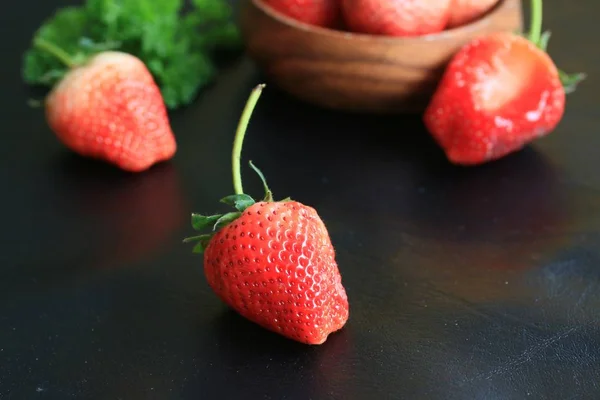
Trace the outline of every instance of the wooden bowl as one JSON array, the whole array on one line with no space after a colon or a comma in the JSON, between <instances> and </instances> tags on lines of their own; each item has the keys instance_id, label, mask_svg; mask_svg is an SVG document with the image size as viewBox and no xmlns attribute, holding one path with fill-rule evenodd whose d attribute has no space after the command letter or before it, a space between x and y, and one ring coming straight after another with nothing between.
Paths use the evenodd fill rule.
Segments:
<instances>
[{"instance_id":1,"label":"wooden bowl","mask_svg":"<svg viewBox=\"0 0 600 400\"><path fill-rule=\"evenodd\" d=\"M247 53L265 74L268 80L295 97L326 108L356 112L387 113L419 112L424 109L434 90L448 61L461 46L480 35L496 31L522 31L522 11L521 0L500 0L496 7L473 23L439 33L413 38L400 38L358 34L311 26L286 17L268 7L260 0L242 0L240 19L240 27L245 43Z\"/></svg>"}]
</instances>

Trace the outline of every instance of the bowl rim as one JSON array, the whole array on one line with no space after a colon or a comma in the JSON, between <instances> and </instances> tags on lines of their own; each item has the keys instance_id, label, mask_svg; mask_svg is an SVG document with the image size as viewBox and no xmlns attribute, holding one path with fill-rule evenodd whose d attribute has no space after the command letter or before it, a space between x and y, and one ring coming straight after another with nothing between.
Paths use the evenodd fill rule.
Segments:
<instances>
[{"instance_id":1,"label":"bowl rim","mask_svg":"<svg viewBox=\"0 0 600 400\"><path fill-rule=\"evenodd\" d=\"M359 40L367 42L394 43L400 44L403 43L408 44L413 43L451 40L458 36L471 34L480 30L489 24L494 16L498 14L503 7L509 2L519 0L498 0L492 9L479 18L467 24L433 33L424 35L400 37L396 36L375 35L345 31L322 27L305 23L287 16L277 11L260 0L247 0L264 13L273 19L292 28L314 34L345 40Z\"/></svg>"}]
</instances>

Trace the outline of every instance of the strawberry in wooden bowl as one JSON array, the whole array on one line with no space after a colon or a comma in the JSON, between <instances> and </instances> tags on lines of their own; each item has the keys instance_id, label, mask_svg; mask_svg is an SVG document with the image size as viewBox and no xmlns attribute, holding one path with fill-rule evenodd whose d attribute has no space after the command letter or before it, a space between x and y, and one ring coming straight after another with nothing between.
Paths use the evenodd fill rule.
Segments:
<instances>
[{"instance_id":1,"label":"strawberry in wooden bowl","mask_svg":"<svg viewBox=\"0 0 600 400\"><path fill-rule=\"evenodd\" d=\"M338 0L342 23L331 26L331 22L309 23L305 16L296 16L290 4L320 4L324 10L324 1L242 0L240 27L247 53L263 72L269 81L296 98L328 109L377 114L420 113L425 109L449 60L464 45L478 36L496 32L520 31L522 22L521 0L499 0L490 7L456 8L452 0ZM458 15L461 26L450 26L455 11L463 10L470 20L463 24L465 17ZM282 12L275 4L288 4L288 8Z\"/></svg>"}]
</instances>

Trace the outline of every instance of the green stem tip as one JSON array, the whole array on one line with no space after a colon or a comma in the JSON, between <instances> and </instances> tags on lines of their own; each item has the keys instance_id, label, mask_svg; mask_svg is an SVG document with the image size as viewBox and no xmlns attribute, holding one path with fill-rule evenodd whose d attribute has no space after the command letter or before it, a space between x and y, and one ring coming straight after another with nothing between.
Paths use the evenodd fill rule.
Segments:
<instances>
[{"instance_id":1,"label":"green stem tip","mask_svg":"<svg viewBox=\"0 0 600 400\"><path fill-rule=\"evenodd\" d=\"M48 53L55 57L68 67L72 68L76 66L76 64L71 55L70 55L65 51L61 48L54 44L44 39L40 38L36 38L34 41L34 47L40 50Z\"/></svg>"},{"instance_id":2,"label":"green stem tip","mask_svg":"<svg viewBox=\"0 0 600 400\"><path fill-rule=\"evenodd\" d=\"M543 0L531 0L531 15L529 31L528 39L532 42L539 47L542 36L543 8L542 4Z\"/></svg>"},{"instance_id":3,"label":"green stem tip","mask_svg":"<svg viewBox=\"0 0 600 400\"><path fill-rule=\"evenodd\" d=\"M248 99L241 116L236 130L232 153L232 167L233 183L235 194L244 194L241 176L241 170L240 166L242 145L252 113L261 95L262 91L266 86L265 84L258 84L252 91Z\"/></svg>"}]
</instances>

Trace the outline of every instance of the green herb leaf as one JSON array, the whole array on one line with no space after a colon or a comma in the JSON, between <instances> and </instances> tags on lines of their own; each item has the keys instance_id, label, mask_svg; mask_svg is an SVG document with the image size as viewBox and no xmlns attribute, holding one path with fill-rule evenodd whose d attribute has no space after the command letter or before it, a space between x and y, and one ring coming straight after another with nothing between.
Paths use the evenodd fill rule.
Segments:
<instances>
[{"instance_id":1,"label":"green herb leaf","mask_svg":"<svg viewBox=\"0 0 600 400\"><path fill-rule=\"evenodd\" d=\"M225 22L229 21L232 15L232 10L228 3L224 2L220 2L212 0L190 0L195 9L197 15L202 15L202 21L206 23L214 23Z\"/></svg>"},{"instance_id":2,"label":"green herb leaf","mask_svg":"<svg viewBox=\"0 0 600 400\"><path fill-rule=\"evenodd\" d=\"M234 23L232 10L225 0L193 0L191 10L184 12L182 0L86 0L84 6L61 8L39 28L34 37L44 39L68 53L72 59L82 63L95 53L108 50L118 50L137 56L146 64L160 88L167 108L173 109L191 103L200 91L214 79L218 71L214 58L218 50L240 49L239 31ZM33 46L24 54L23 78L28 83L53 87L69 69L55 57Z\"/></svg>"},{"instance_id":3,"label":"green herb leaf","mask_svg":"<svg viewBox=\"0 0 600 400\"><path fill-rule=\"evenodd\" d=\"M155 58L151 59L149 66L151 72L160 79L163 99L168 108L173 109L178 107L183 104L189 104L195 99L199 91L205 87L214 77L217 71L211 60L204 54L200 52L196 53L188 53L189 50L181 50L178 54L173 53L167 63L163 63L160 58Z\"/></svg>"},{"instance_id":4,"label":"green herb leaf","mask_svg":"<svg viewBox=\"0 0 600 400\"><path fill-rule=\"evenodd\" d=\"M40 27L34 37L43 39L56 45L74 58L89 54L89 50L79 45L80 39L86 36L90 21L85 11L79 7L67 7L59 10ZM34 85L53 85L61 79L68 70L67 65L49 53L33 48L27 50L24 57L23 78L26 83Z\"/></svg>"},{"instance_id":5,"label":"green herb leaf","mask_svg":"<svg viewBox=\"0 0 600 400\"><path fill-rule=\"evenodd\" d=\"M201 231L209 227L214 225L222 216L221 214L216 215L206 216L199 214L193 213L191 219L193 229L197 231Z\"/></svg>"},{"instance_id":6,"label":"green herb leaf","mask_svg":"<svg viewBox=\"0 0 600 400\"><path fill-rule=\"evenodd\" d=\"M212 28L205 31L200 35L198 35L196 43L201 47L207 50L235 50L239 49L242 43L240 33L237 27L233 22L229 22L229 23Z\"/></svg>"},{"instance_id":7,"label":"green herb leaf","mask_svg":"<svg viewBox=\"0 0 600 400\"><path fill-rule=\"evenodd\" d=\"M255 204L255 200L247 194L238 194L234 195L231 195L219 200L223 203L235 207L238 211L243 212L247 208L254 204Z\"/></svg>"},{"instance_id":8,"label":"green herb leaf","mask_svg":"<svg viewBox=\"0 0 600 400\"><path fill-rule=\"evenodd\" d=\"M220 218L217 221L214 226L213 230L216 231L230 223L241 216L241 212L232 212L225 214Z\"/></svg>"},{"instance_id":9,"label":"green herb leaf","mask_svg":"<svg viewBox=\"0 0 600 400\"><path fill-rule=\"evenodd\" d=\"M241 37L238 29L233 20L233 11L231 7L227 2L210 0L191 0L194 10L188 15L186 23L195 27L199 27L201 34L196 35L196 44L200 47L208 51L237 49L241 47Z\"/></svg>"}]
</instances>

